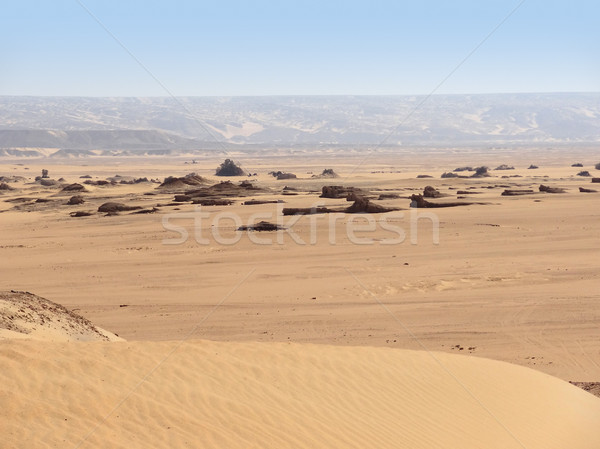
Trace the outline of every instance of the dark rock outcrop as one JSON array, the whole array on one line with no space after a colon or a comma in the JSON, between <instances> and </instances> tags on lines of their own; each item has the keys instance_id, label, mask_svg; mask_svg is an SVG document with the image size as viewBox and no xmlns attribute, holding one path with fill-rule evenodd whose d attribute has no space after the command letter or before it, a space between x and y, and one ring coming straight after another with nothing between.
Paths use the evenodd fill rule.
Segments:
<instances>
[{"instance_id":1,"label":"dark rock outcrop","mask_svg":"<svg viewBox=\"0 0 600 449\"><path fill-rule=\"evenodd\" d=\"M215 174L217 176L243 176L246 174L245 171L232 160L230 159L225 159L225 161L221 163L221 165L216 169Z\"/></svg>"},{"instance_id":2,"label":"dark rock outcrop","mask_svg":"<svg viewBox=\"0 0 600 449\"><path fill-rule=\"evenodd\" d=\"M484 166L480 166L482 167L477 167L475 170L475 172L472 176L471 174L471 178L477 178L488 177L492 176L488 173L488 167Z\"/></svg>"}]
</instances>

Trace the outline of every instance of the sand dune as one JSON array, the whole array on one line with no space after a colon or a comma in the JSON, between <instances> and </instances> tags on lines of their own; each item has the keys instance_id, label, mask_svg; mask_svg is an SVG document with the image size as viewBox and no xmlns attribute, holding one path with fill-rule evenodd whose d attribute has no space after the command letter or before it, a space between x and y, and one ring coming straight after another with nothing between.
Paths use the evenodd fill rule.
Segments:
<instances>
[{"instance_id":1,"label":"sand dune","mask_svg":"<svg viewBox=\"0 0 600 449\"><path fill-rule=\"evenodd\" d=\"M0 358L3 368L0 375L0 430L5 448L163 448L170 447L229 448L479 448L575 449L600 447L600 399L567 383L530 369L495 361L458 355L380 348L274 343L222 343L203 341L185 342L179 347L177 342L53 343L7 340L0 343Z\"/></svg>"}]
</instances>

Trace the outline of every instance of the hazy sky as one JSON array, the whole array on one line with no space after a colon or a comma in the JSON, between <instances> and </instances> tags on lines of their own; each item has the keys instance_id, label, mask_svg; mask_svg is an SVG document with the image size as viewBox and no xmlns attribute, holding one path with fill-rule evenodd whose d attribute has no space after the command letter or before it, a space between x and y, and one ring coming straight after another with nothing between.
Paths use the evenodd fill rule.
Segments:
<instances>
[{"instance_id":1,"label":"hazy sky","mask_svg":"<svg viewBox=\"0 0 600 449\"><path fill-rule=\"evenodd\" d=\"M174 95L229 95L428 94L519 4L520 0L306 1L231 1L83 0L3 1L0 16L0 95L164 96L168 93L87 13L82 4ZM579 1L527 0L441 87L436 93L600 91L600 1Z\"/></svg>"}]
</instances>

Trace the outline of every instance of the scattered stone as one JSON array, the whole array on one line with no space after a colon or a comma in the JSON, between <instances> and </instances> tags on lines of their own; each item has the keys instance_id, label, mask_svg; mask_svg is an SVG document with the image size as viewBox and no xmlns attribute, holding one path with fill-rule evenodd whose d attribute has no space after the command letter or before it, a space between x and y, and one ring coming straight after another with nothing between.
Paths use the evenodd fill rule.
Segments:
<instances>
[{"instance_id":1,"label":"scattered stone","mask_svg":"<svg viewBox=\"0 0 600 449\"><path fill-rule=\"evenodd\" d=\"M248 200L242 203L242 205L254 205L271 204L284 203L284 201L282 200L255 200L251 199L253 200Z\"/></svg>"},{"instance_id":2,"label":"scattered stone","mask_svg":"<svg viewBox=\"0 0 600 449\"><path fill-rule=\"evenodd\" d=\"M348 198L349 195L353 193L358 194L363 194L362 190L353 187L335 186L322 186L322 192L320 196L322 198L329 198L333 199Z\"/></svg>"},{"instance_id":3,"label":"scattered stone","mask_svg":"<svg viewBox=\"0 0 600 449\"><path fill-rule=\"evenodd\" d=\"M417 179L432 178L433 178L433 176L425 174L419 174L418 176L417 174Z\"/></svg>"},{"instance_id":4,"label":"scattered stone","mask_svg":"<svg viewBox=\"0 0 600 449\"><path fill-rule=\"evenodd\" d=\"M66 186L60 191L63 192L85 192L87 191L83 185L78 183L74 183Z\"/></svg>"},{"instance_id":5,"label":"scattered stone","mask_svg":"<svg viewBox=\"0 0 600 449\"><path fill-rule=\"evenodd\" d=\"M51 187L56 186L60 186L60 182L55 180L47 179L41 179L40 177L39 182L42 186Z\"/></svg>"},{"instance_id":6,"label":"scattered stone","mask_svg":"<svg viewBox=\"0 0 600 449\"><path fill-rule=\"evenodd\" d=\"M495 168L494 170L513 170L515 169L514 166L509 166L506 164L501 164L501 165Z\"/></svg>"},{"instance_id":7,"label":"scattered stone","mask_svg":"<svg viewBox=\"0 0 600 449\"><path fill-rule=\"evenodd\" d=\"M143 209L132 212L131 214L151 214L159 211L159 209L155 207L154 207L150 209Z\"/></svg>"},{"instance_id":8,"label":"scattered stone","mask_svg":"<svg viewBox=\"0 0 600 449\"><path fill-rule=\"evenodd\" d=\"M446 196L433 187L431 186L426 186L424 189L423 193L423 197L428 198L439 198L445 196Z\"/></svg>"},{"instance_id":9,"label":"scattered stone","mask_svg":"<svg viewBox=\"0 0 600 449\"><path fill-rule=\"evenodd\" d=\"M384 193L379 195L378 200L384 200L395 199L399 199L400 197L400 195L396 193Z\"/></svg>"},{"instance_id":10,"label":"scattered stone","mask_svg":"<svg viewBox=\"0 0 600 449\"><path fill-rule=\"evenodd\" d=\"M592 178L591 182L594 183L600 183L600 178Z\"/></svg>"},{"instance_id":11,"label":"scattered stone","mask_svg":"<svg viewBox=\"0 0 600 449\"><path fill-rule=\"evenodd\" d=\"M531 170L532 169L536 169L540 168L536 165L531 164L531 165L527 168Z\"/></svg>"},{"instance_id":12,"label":"scattered stone","mask_svg":"<svg viewBox=\"0 0 600 449\"><path fill-rule=\"evenodd\" d=\"M583 167L583 164L581 163L575 163L570 166L572 167Z\"/></svg>"},{"instance_id":13,"label":"scattered stone","mask_svg":"<svg viewBox=\"0 0 600 449\"><path fill-rule=\"evenodd\" d=\"M190 186L197 186L207 184L208 180L200 176L195 173L191 173L182 177L178 177L170 176L164 179L163 183L158 186L158 189L171 191L176 190L181 190L186 188Z\"/></svg>"},{"instance_id":14,"label":"scattered stone","mask_svg":"<svg viewBox=\"0 0 600 449\"><path fill-rule=\"evenodd\" d=\"M471 174L471 178L477 178L488 177L492 176L488 173L488 167L484 166L480 166L482 167L477 167L475 170L475 172L472 176Z\"/></svg>"},{"instance_id":15,"label":"scattered stone","mask_svg":"<svg viewBox=\"0 0 600 449\"><path fill-rule=\"evenodd\" d=\"M0 184L0 190L8 191L11 190L15 190L14 188L3 182L1 183Z\"/></svg>"},{"instance_id":16,"label":"scattered stone","mask_svg":"<svg viewBox=\"0 0 600 449\"><path fill-rule=\"evenodd\" d=\"M284 216L291 215L304 215L321 214L326 213L341 212L337 211L324 207L312 207L310 208L283 208L282 212Z\"/></svg>"},{"instance_id":17,"label":"scattered stone","mask_svg":"<svg viewBox=\"0 0 600 449\"><path fill-rule=\"evenodd\" d=\"M285 229L284 227L279 225L264 221L260 221L259 223L252 225L246 225L238 227L238 231L256 231L260 232L269 231L276 231Z\"/></svg>"},{"instance_id":18,"label":"scattered stone","mask_svg":"<svg viewBox=\"0 0 600 449\"><path fill-rule=\"evenodd\" d=\"M384 213L396 210L396 209L386 207L373 203L369 199L362 197L358 197L350 207L346 208L344 212L349 213Z\"/></svg>"},{"instance_id":19,"label":"scattered stone","mask_svg":"<svg viewBox=\"0 0 600 449\"><path fill-rule=\"evenodd\" d=\"M320 175L314 175L311 177L316 178L338 178L339 176L333 169L329 168L330 169L324 169Z\"/></svg>"},{"instance_id":20,"label":"scattered stone","mask_svg":"<svg viewBox=\"0 0 600 449\"><path fill-rule=\"evenodd\" d=\"M507 189L502 192L501 196L517 196L533 194L536 193L532 190L530 190L520 189L522 190L516 189Z\"/></svg>"},{"instance_id":21,"label":"scattered stone","mask_svg":"<svg viewBox=\"0 0 600 449\"><path fill-rule=\"evenodd\" d=\"M440 208L462 206L466 206L471 205L477 203L461 202L432 203L424 199L423 195L419 194L414 194L410 197L411 201L410 208Z\"/></svg>"},{"instance_id":22,"label":"scattered stone","mask_svg":"<svg viewBox=\"0 0 600 449\"><path fill-rule=\"evenodd\" d=\"M579 187L579 191L582 193L597 193L597 191L598 190L590 189Z\"/></svg>"},{"instance_id":23,"label":"scattered stone","mask_svg":"<svg viewBox=\"0 0 600 449\"><path fill-rule=\"evenodd\" d=\"M230 205L234 202L233 201L225 199L214 199L198 198L193 200L192 204L194 204L204 206L225 206Z\"/></svg>"},{"instance_id":24,"label":"scattered stone","mask_svg":"<svg viewBox=\"0 0 600 449\"><path fill-rule=\"evenodd\" d=\"M110 213L114 213L126 211L130 211L142 209L140 206L128 206L124 204L115 202L108 202L103 204L98 208L98 212Z\"/></svg>"},{"instance_id":25,"label":"scattered stone","mask_svg":"<svg viewBox=\"0 0 600 449\"><path fill-rule=\"evenodd\" d=\"M93 215L93 213L92 212L82 211L75 211L70 213L70 216L75 218L76 217L85 217Z\"/></svg>"},{"instance_id":26,"label":"scattered stone","mask_svg":"<svg viewBox=\"0 0 600 449\"><path fill-rule=\"evenodd\" d=\"M591 177L592 176L589 171L581 171L577 173L577 176L587 177Z\"/></svg>"},{"instance_id":27,"label":"scattered stone","mask_svg":"<svg viewBox=\"0 0 600 449\"><path fill-rule=\"evenodd\" d=\"M74 195L76 196L72 196L67 203L67 205L76 205L83 204L85 201L83 196L81 195Z\"/></svg>"},{"instance_id":28,"label":"scattered stone","mask_svg":"<svg viewBox=\"0 0 600 449\"><path fill-rule=\"evenodd\" d=\"M551 193L566 193L566 191L565 190L561 188L557 188L546 186L542 184L539 186L539 190L540 192Z\"/></svg>"},{"instance_id":29,"label":"scattered stone","mask_svg":"<svg viewBox=\"0 0 600 449\"><path fill-rule=\"evenodd\" d=\"M462 172L467 171L472 172L470 171L475 171L474 167L466 166L464 167L459 167L454 169L453 171L456 172Z\"/></svg>"}]
</instances>

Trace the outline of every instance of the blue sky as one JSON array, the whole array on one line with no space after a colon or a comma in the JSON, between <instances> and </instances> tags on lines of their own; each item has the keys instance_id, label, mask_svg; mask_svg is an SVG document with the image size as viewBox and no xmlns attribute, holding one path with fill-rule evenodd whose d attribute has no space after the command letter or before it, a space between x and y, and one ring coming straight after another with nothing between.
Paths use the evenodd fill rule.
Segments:
<instances>
[{"instance_id":1,"label":"blue sky","mask_svg":"<svg viewBox=\"0 0 600 449\"><path fill-rule=\"evenodd\" d=\"M75 0L3 1L0 17L0 95L153 96L168 95L160 83L175 95L228 95L429 94L505 17L520 1L498 0L412 1L232 1L80 0L98 19L160 82L155 81ZM600 92L600 1L526 0L522 5L435 93L558 92Z\"/></svg>"}]
</instances>

